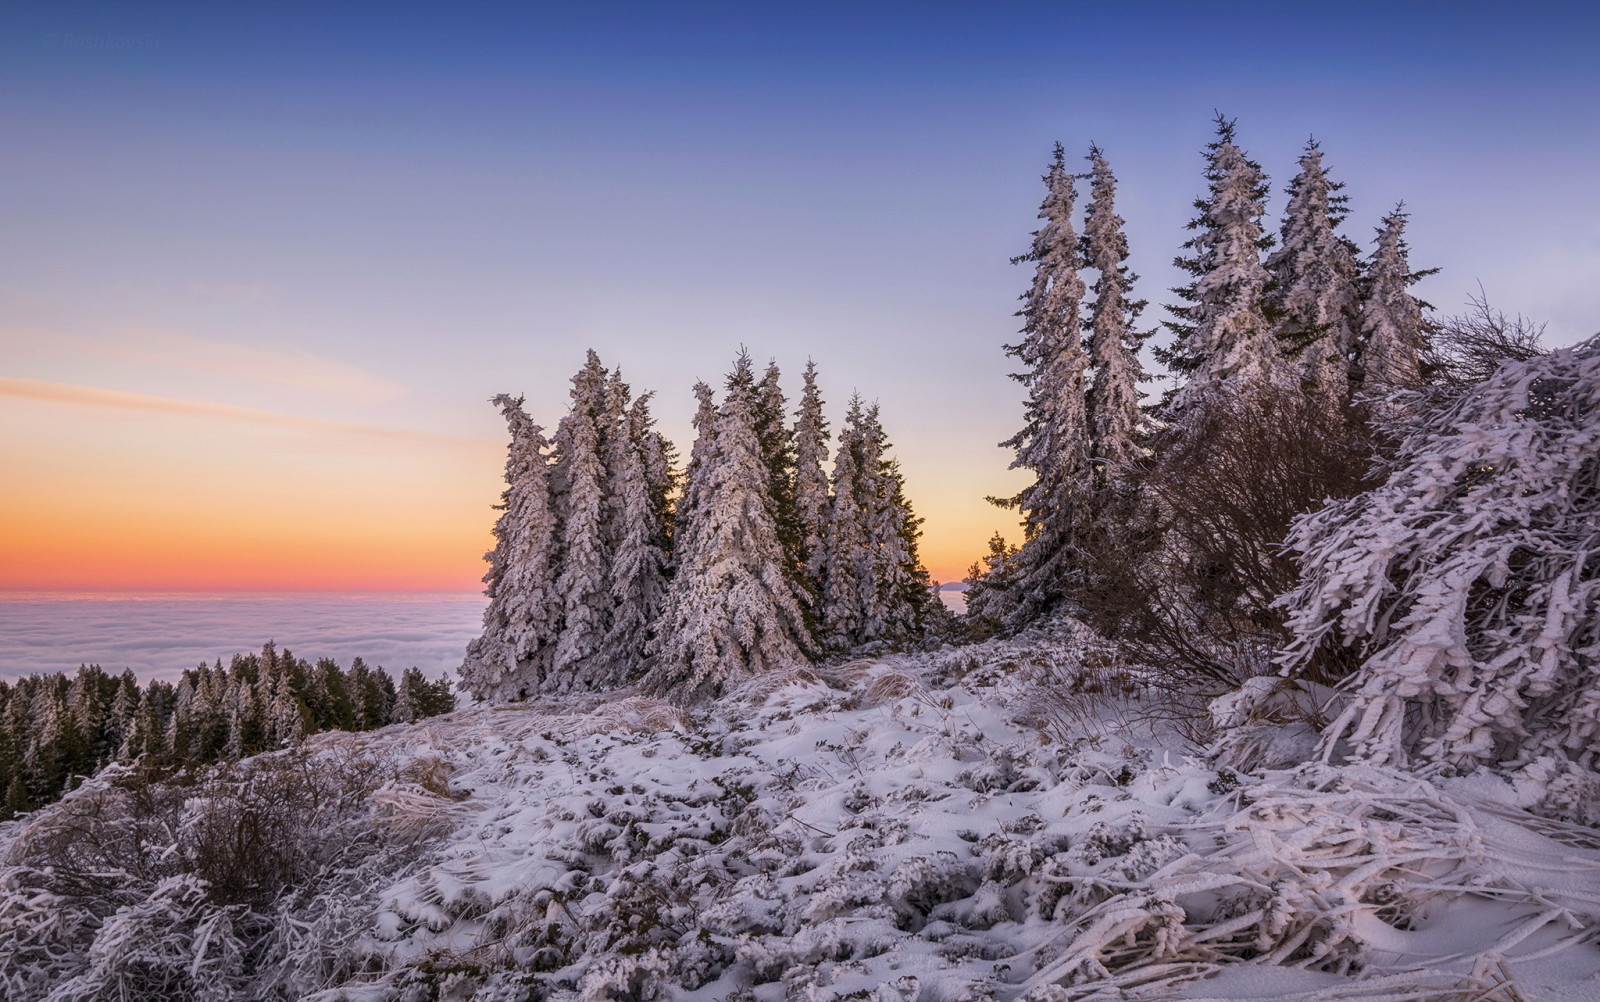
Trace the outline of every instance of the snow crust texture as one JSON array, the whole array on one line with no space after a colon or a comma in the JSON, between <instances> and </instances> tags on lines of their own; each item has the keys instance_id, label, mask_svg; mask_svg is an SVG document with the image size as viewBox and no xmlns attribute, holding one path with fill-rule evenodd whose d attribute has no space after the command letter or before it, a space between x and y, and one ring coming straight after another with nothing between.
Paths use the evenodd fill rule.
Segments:
<instances>
[{"instance_id":1,"label":"snow crust texture","mask_svg":"<svg viewBox=\"0 0 1600 1002\"><path fill-rule=\"evenodd\" d=\"M1591 997L1600 968L1600 837L1591 829L1535 817L1518 807L1530 798L1495 779L1431 783L1378 767L1315 765L1247 777L1180 755L1176 739L1141 726L1129 680L1088 671L1081 638L1007 642L757 676L697 713L642 696L477 707L364 735L318 735L301 747L202 775L143 781L128 770L107 771L52 808L0 827L0 995L16 1002L117 999L305 999L321 1002L715 999L1077 1002L1145 998L1484 999ZM263 835L265 853L241 870L216 863L216 834L289 798L293 820Z\"/></svg>"}]
</instances>

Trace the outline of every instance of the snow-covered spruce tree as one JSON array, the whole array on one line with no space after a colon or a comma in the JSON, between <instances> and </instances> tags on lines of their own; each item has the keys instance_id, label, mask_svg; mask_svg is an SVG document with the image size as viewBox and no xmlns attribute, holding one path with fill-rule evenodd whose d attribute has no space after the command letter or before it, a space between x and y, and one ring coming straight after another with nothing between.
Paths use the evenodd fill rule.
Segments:
<instances>
[{"instance_id":1,"label":"snow-covered spruce tree","mask_svg":"<svg viewBox=\"0 0 1600 1002\"><path fill-rule=\"evenodd\" d=\"M1280 350L1298 359L1302 384L1318 399L1333 407L1349 399L1351 362L1355 351L1359 314L1358 268L1355 248L1335 231L1345 216L1347 197L1339 193L1343 184L1332 182L1322 163L1322 152L1313 138L1299 160L1299 171L1290 182L1279 247L1268 259L1267 267L1274 284L1270 299L1279 327Z\"/></svg>"},{"instance_id":2,"label":"snow-covered spruce tree","mask_svg":"<svg viewBox=\"0 0 1600 1002\"><path fill-rule=\"evenodd\" d=\"M652 391L641 394L634 402L629 412L629 432L639 452L650 502L659 533L657 545L664 555L670 552L673 514L672 494L677 481L674 471L677 452L672 442L656 429L655 421L650 411L650 402L654 395Z\"/></svg>"},{"instance_id":3,"label":"snow-covered spruce tree","mask_svg":"<svg viewBox=\"0 0 1600 1002\"><path fill-rule=\"evenodd\" d=\"M829 508L829 481L823 466L828 458L829 426L823 414L823 402L817 387L814 362L808 360L804 375L804 384L794 432L795 452L795 510L800 532L800 556L809 588L820 593L823 572L824 544Z\"/></svg>"},{"instance_id":4,"label":"snow-covered spruce tree","mask_svg":"<svg viewBox=\"0 0 1600 1002\"><path fill-rule=\"evenodd\" d=\"M695 499L686 521L679 523L675 549L676 568L650 648L651 664L645 687L683 704L715 697L735 679L806 661L812 643L802 605L802 595L780 541L765 488L767 470L756 429L757 400L748 355L741 355L729 380L729 389L712 425L701 432L713 440L696 443L689 487Z\"/></svg>"},{"instance_id":5,"label":"snow-covered spruce tree","mask_svg":"<svg viewBox=\"0 0 1600 1002\"><path fill-rule=\"evenodd\" d=\"M1100 275L1092 288L1095 297L1086 323L1088 352L1094 375L1086 399L1092 458L1098 471L1109 473L1127 469L1140 455L1140 415L1138 383L1144 376L1137 354L1146 334L1134 331L1134 323L1146 303L1129 299L1129 291L1136 278L1124 264L1129 251L1121 217L1115 211L1115 177L1100 148L1092 145L1087 158L1091 163L1091 198L1084 220L1083 261Z\"/></svg>"},{"instance_id":6,"label":"snow-covered spruce tree","mask_svg":"<svg viewBox=\"0 0 1600 1002\"><path fill-rule=\"evenodd\" d=\"M1010 564L1018 549L1007 542L997 530L988 542L989 552L980 560L972 564L964 581L968 585L965 616L968 623L976 626L980 633L988 633L999 629L1005 608L1003 598L1008 584Z\"/></svg>"},{"instance_id":7,"label":"snow-covered spruce tree","mask_svg":"<svg viewBox=\"0 0 1600 1002\"><path fill-rule=\"evenodd\" d=\"M921 523L911 509L897 461L888 456L889 444L875 405L866 409L855 395L840 435L822 553L822 626L829 646L842 651L877 642L901 642L923 631L932 596L927 572L920 566L916 545Z\"/></svg>"},{"instance_id":8,"label":"snow-covered spruce tree","mask_svg":"<svg viewBox=\"0 0 1600 1002\"><path fill-rule=\"evenodd\" d=\"M819 625L829 647L845 650L858 644L866 631L868 614L866 604L872 581L870 558L871 534L868 511L862 500L869 471L863 468L863 434L864 410L859 394L852 397L836 448L821 559L821 600Z\"/></svg>"},{"instance_id":9,"label":"snow-covered spruce tree","mask_svg":"<svg viewBox=\"0 0 1600 1002\"><path fill-rule=\"evenodd\" d=\"M268 673L270 696L267 713L269 736L275 746L285 748L297 745L308 730L308 709L294 691L291 674L287 670L279 669Z\"/></svg>"},{"instance_id":10,"label":"snow-covered spruce tree","mask_svg":"<svg viewBox=\"0 0 1600 1002\"><path fill-rule=\"evenodd\" d=\"M1187 226L1197 234L1183 245L1191 254L1174 262L1196 279L1190 284L1173 290L1188 303L1166 307L1176 319L1164 324L1175 336L1171 346L1155 349L1155 356L1186 381L1166 400L1165 419L1179 432L1208 423L1207 408L1258 390L1290 388L1299 381L1293 363L1280 352L1265 298L1271 281L1260 256L1273 242L1262 226L1268 187L1266 175L1235 143L1235 122L1217 115L1217 139L1206 147L1208 194L1194 203L1200 214Z\"/></svg>"},{"instance_id":11,"label":"snow-covered spruce tree","mask_svg":"<svg viewBox=\"0 0 1600 1002\"><path fill-rule=\"evenodd\" d=\"M771 500L774 520L792 567L799 568L803 532L799 522L796 505L796 464L794 431L787 423L786 402L780 383L781 373L774 360L768 366L756 390L756 429L768 475L767 492Z\"/></svg>"},{"instance_id":12,"label":"snow-covered spruce tree","mask_svg":"<svg viewBox=\"0 0 1600 1002\"><path fill-rule=\"evenodd\" d=\"M1411 272L1404 233L1407 217L1401 204L1385 217L1377 231L1374 251L1365 268L1363 297L1360 308L1360 369L1363 391L1372 398L1388 397L1394 391L1420 390L1424 382L1423 358L1428 346L1423 306L1409 291L1409 287L1430 272ZM1380 406L1387 416L1397 416L1387 400Z\"/></svg>"},{"instance_id":13,"label":"snow-covered spruce tree","mask_svg":"<svg viewBox=\"0 0 1600 1002\"><path fill-rule=\"evenodd\" d=\"M861 444L861 502L867 514L869 589L862 640L897 642L911 638L923 632L934 597L928 572L920 564L917 546L922 520L916 516L906 495L898 461L889 456L890 443L880 421L877 404L866 410L859 435L853 437Z\"/></svg>"},{"instance_id":14,"label":"snow-covered spruce tree","mask_svg":"<svg viewBox=\"0 0 1600 1002\"><path fill-rule=\"evenodd\" d=\"M692 388L698 405L692 424L696 437L691 447L689 461L685 472L683 490L673 513L672 565L676 566L678 553L682 548L687 527L700 521L697 515L708 479L707 470L716 465L716 426L718 414L713 392L709 385L701 380Z\"/></svg>"},{"instance_id":15,"label":"snow-covered spruce tree","mask_svg":"<svg viewBox=\"0 0 1600 1002\"><path fill-rule=\"evenodd\" d=\"M1489 379L1426 411L1421 406L1382 486L1302 518L1289 538L1303 570L1300 583L1282 599L1295 640L1285 656L1286 671L1297 672L1323 645L1358 645L1364 663L1347 681L1344 707L1322 738L1325 755L1346 748L1355 756L1401 768L1421 762L1466 769L1481 764L1528 765L1542 758L1600 771L1600 342L1600 338L1523 362L1506 363Z\"/></svg>"},{"instance_id":16,"label":"snow-covered spruce tree","mask_svg":"<svg viewBox=\"0 0 1600 1002\"><path fill-rule=\"evenodd\" d=\"M559 557L556 593L561 604L562 623L555 647L553 664L542 688L548 692L563 692L587 686L590 673L599 669L598 658L609 625L612 601L609 574L610 553L605 536L606 510L606 474L603 458L607 435L605 408L607 373L592 349L583 367L572 379L572 408L558 426L554 442L556 459L552 468L552 492L559 515Z\"/></svg>"},{"instance_id":17,"label":"snow-covered spruce tree","mask_svg":"<svg viewBox=\"0 0 1600 1002\"><path fill-rule=\"evenodd\" d=\"M506 418L511 437L505 468L506 486L494 532L495 548L485 555L490 567L484 578L488 600L482 635L470 643L460 674L462 689L479 699L498 701L521 699L537 691L549 675L559 630L561 602L556 591L558 527L551 496L546 442L542 429L531 421L523 408L523 399L502 394L492 400Z\"/></svg>"},{"instance_id":18,"label":"snow-covered spruce tree","mask_svg":"<svg viewBox=\"0 0 1600 1002\"><path fill-rule=\"evenodd\" d=\"M1089 465L1090 444L1084 390L1088 359L1083 350L1079 309L1085 287L1079 275L1080 247L1071 219L1076 195L1073 176L1066 171L1062 147L1057 143L1052 164L1043 179L1048 191L1038 214L1044 225L1034 232L1031 250L1014 261L1035 263L1034 280L1024 298L1022 341L1006 348L1025 368L1015 376L1028 389L1023 430L1000 445L1017 450L1010 467L1030 469L1037 479L1008 502L1021 510L1025 541L1012 563L1005 624L1018 628L1055 609L1062 602L1075 551L1075 539L1091 477Z\"/></svg>"},{"instance_id":19,"label":"snow-covered spruce tree","mask_svg":"<svg viewBox=\"0 0 1600 1002\"><path fill-rule=\"evenodd\" d=\"M611 554L610 579L614 606L599 668L586 679L590 685L617 686L640 673L648 634L659 612L666 585L665 530L650 467L653 436L648 410L637 405L626 413L622 408L628 390L616 372L609 388L608 414L614 414L617 423L609 437L607 451L609 527L608 544Z\"/></svg>"}]
</instances>

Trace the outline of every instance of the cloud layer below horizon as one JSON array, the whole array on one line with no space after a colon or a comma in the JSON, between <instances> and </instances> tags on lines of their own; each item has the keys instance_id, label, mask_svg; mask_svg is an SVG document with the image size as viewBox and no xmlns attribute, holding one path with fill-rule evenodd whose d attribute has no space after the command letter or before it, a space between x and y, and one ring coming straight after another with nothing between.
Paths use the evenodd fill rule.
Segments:
<instances>
[{"instance_id":1,"label":"cloud layer below horizon","mask_svg":"<svg viewBox=\"0 0 1600 1002\"><path fill-rule=\"evenodd\" d=\"M147 595L21 594L0 596L0 680L36 673L73 672L81 663L97 663L112 673L130 667L143 679L176 679L184 669L221 657L225 665L234 653L257 650L268 639L308 660L331 657L344 667L357 655L394 673L414 665L433 678L450 673L458 666L467 643L479 634L484 598L473 594L370 593L366 594L294 594Z\"/></svg>"}]
</instances>

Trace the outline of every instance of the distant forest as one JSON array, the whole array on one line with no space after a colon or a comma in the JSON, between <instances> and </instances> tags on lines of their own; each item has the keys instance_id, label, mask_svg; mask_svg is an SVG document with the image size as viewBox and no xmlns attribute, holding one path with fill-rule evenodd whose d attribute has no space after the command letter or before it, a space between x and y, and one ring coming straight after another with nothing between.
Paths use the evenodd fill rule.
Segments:
<instances>
[{"instance_id":1,"label":"distant forest","mask_svg":"<svg viewBox=\"0 0 1600 1002\"><path fill-rule=\"evenodd\" d=\"M156 680L142 687L131 669L114 676L97 665L83 665L73 678L61 673L28 676L9 684L0 679L0 822L52 802L83 779L109 764L144 758L147 765L176 767L234 759L291 746L307 735L328 730L363 731L437 715L455 708L449 680L429 681L416 666L402 671L398 681L382 668L369 666L357 656L346 670L327 657L311 663L268 641L259 653L236 654L226 668L220 661L185 671L177 684Z\"/></svg>"}]
</instances>

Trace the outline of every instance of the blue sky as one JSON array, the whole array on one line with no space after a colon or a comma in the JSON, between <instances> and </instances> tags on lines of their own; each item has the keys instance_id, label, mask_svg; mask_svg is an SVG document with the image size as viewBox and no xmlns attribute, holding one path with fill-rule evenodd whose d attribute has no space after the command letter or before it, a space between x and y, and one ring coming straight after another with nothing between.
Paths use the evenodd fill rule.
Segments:
<instances>
[{"instance_id":1,"label":"blue sky","mask_svg":"<svg viewBox=\"0 0 1600 1002\"><path fill-rule=\"evenodd\" d=\"M693 380L719 378L739 344L793 372L815 357L836 421L852 388L879 400L927 525L936 574L952 577L1009 518L980 500L1020 486L997 442L1014 433L1022 407L1002 352L1027 275L1006 260L1026 247L1050 145L1060 139L1074 158L1096 141L1116 168L1147 320L1160 320L1215 108L1239 119L1239 139L1274 179L1274 212L1301 145L1315 133L1352 201L1347 233L1365 247L1380 216L1402 198L1411 210L1414 264L1444 269L1419 291L1448 312L1482 286L1499 307L1550 322L1551 341L1567 344L1600 328L1599 16L1582 4L1401 3L1328 5L1147 3L410 5L404 4L43 4L0 14L0 377L260 410L299 419L498 441L493 392L526 392L535 414L553 424L587 346L659 396L659 415L685 448ZM332 522L380 503L401 536L421 538L443 521L484 533L499 471L493 448L429 459L381 455L367 444L230 432L229 417L126 420L106 438L113 405L63 399L0 398L0 447L35 480L81 492L81 470L145 450L138 504L163 511L162 493L212 488L229 505L241 467L279 485L279 509L251 495L253 525L294 523L314 500ZM475 578L478 549L466 543L461 580ZM163 553L203 545L179 533Z\"/></svg>"}]
</instances>

